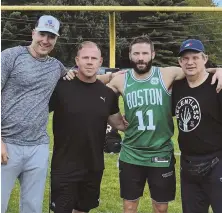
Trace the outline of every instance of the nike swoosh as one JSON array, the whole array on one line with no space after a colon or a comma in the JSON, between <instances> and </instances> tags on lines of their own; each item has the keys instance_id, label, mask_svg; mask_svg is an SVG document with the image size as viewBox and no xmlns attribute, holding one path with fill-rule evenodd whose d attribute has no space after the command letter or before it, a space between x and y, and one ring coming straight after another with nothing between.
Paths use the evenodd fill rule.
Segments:
<instances>
[{"instance_id":1,"label":"nike swoosh","mask_svg":"<svg viewBox=\"0 0 222 213\"><path fill-rule=\"evenodd\" d=\"M131 83L133 84L127 84L127 87L129 87L135 84L136 83Z\"/></svg>"}]
</instances>

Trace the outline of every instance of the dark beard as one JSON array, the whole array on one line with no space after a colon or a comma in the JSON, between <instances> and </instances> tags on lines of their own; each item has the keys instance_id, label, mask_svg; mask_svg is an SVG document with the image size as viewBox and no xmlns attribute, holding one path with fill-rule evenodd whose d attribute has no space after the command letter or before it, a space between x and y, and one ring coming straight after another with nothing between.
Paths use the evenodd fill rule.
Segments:
<instances>
[{"instance_id":1,"label":"dark beard","mask_svg":"<svg viewBox=\"0 0 222 213\"><path fill-rule=\"evenodd\" d=\"M149 72L152 66L152 59L147 63L146 63L142 61L140 61L136 63L131 60L130 62L131 62L132 67L135 71L136 73L142 75L140 74L144 74L148 72ZM138 69L137 65L139 64L145 64L146 65L145 68L141 69Z\"/></svg>"}]
</instances>

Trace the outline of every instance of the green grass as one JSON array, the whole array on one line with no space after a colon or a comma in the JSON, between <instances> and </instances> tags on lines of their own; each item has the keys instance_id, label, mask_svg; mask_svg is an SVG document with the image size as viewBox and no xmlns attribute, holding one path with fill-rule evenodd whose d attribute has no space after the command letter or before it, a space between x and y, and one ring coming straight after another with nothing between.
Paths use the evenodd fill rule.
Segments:
<instances>
[{"instance_id":1,"label":"green grass","mask_svg":"<svg viewBox=\"0 0 222 213\"><path fill-rule=\"evenodd\" d=\"M120 199L119 190L118 169L116 165L118 157L118 154L105 154L105 166L106 168L104 172L101 188L100 206L96 209L92 210L91 213L118 213L122 212L122 200ZM179 166L179 156L176 156L177 163L176 164L177 186L176 197L175 201L171 202L169 206L169 213L181 213L180 191ZM12 193L9 204L7 213L15 213L19 212L18 207L19 209L19 186L18 181ZM152 213L152 208L151 203L149 198L149 194L147 184L146 186L143 198L141 198L139 208L139 213ZM48 175L45 193L43 213L48 213L49 193L49 175ZM51 139L50 144L50 150L52 150L53 142L52 127L51 125L52 121L52 117L50 114L49 119L48 131ZM174 143L175 141L175 152L179 152L176 140L178 133L176 128L173 138ZM123 105L121 100L120 105L121 111L123 111Z\"/></svg>"}]
</instances>

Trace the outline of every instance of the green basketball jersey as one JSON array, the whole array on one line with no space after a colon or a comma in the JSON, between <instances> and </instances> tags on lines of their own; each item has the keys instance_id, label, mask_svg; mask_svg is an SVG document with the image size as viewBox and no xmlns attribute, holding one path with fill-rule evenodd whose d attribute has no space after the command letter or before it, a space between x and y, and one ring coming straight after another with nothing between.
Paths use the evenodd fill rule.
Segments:
<instances>
[{"instance_id":1,"label":"green basketball jersey","mask_svg":"<svg viewBox=\"0 0 222 213\"><path fill-rule=\"evenodd\" d=\"M169 165L173 150L173 145L171 138L174 130L171 109L171 95L166 88L162 79L159 67L152 67L150 76L146 79L140 80L135 77L132 69L125 73L125 81L123 98L124 100L125 115L129 125L126 131L120 154L120 160L131 164L156 167L168 167Z\"/></svg>"}]
</instances>

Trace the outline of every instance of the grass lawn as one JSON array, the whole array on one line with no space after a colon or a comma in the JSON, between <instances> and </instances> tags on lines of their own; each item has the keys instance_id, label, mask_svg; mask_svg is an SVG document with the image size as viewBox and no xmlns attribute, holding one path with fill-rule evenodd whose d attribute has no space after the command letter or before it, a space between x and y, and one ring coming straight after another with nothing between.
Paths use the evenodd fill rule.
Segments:
<instances>
[{"instance_id":1,"label":"grass lawn","mask_svg":"<svg viewBox=\"0 0 222 213\"><path fill-rule=\"evenodd\" d=\"M122 213L122 200L120 199L119 190L118 169L116 165L118 157L118 154L105 154L105 164L106 168L104 172L102 184L101 189L100 206L96 209L91 211L91 213ZM170 203L169 208L169 213L181 213L180 190L179 167L179 157L177 154L176 158L177 162L176 165L177 185L176 200ZM7 213L15 213L19 212L18 208L19 204L19 191L18 182L17 182L11 196ZM141 198L139 208L139 213L152 213L151 203L149 197L148 187L146 185L143 198ZM49 213L48 207L49 199L49 175L47 181L44 200L44 204L43 213ZM49 119L48 131L51 139L50 145L52 151L53 140L51 123L52 117L50 114ZM174 143L175 141L175 152L177 153L179 152L176 140L178 132L176 128L173 138ZM123 105L120 99L120 106L122 112L123 110Z\"/></svg>"}]
</instances>

